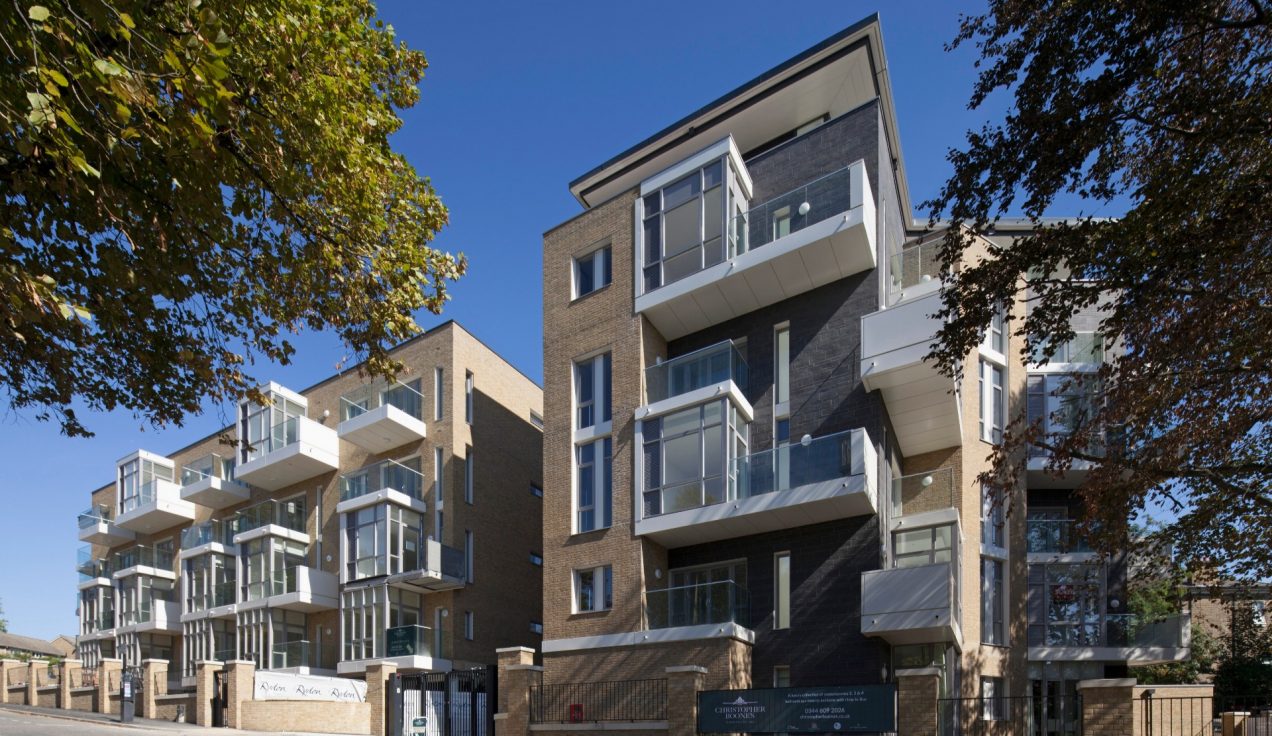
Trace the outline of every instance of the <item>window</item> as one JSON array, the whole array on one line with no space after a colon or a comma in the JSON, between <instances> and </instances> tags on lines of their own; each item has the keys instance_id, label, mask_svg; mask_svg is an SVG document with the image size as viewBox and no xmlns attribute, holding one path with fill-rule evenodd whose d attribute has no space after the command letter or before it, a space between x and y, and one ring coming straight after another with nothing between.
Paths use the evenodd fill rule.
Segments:
<instances>
[{"instance_id":1,"label":"window","mask_svg":"<svg viewBox=\"0 0 1272 736\"><path fill-rule=\"evenodd\" d=\"M543 491L541 487L537 484L532 483L530 486L530 492L532 496L539 498L543 498Z\"/></svg>"},{"instance_id":2,"label":"window","mask_svg":"<svg viewBox=\"0 0 1272 736\"><path fill-rule=\"evenodd\" d=\"M775 212L772 217L772 231L770 240L776 240L790 234L791 216L791 211L789 206L780 209Z\"/></svg>"},{"instance_id":3,"label":"window","mask_svg":"<svg viewBox=\"0 0 1272 736\"><path fill-rule=\"evenodd\" d=\"M576 532L581 533L611 526L612 520L611 506L612 486L612 439L608 437L594 442L576 446L577 478L576 505L577 509Z\"/></svg>"},{"instance_id":4,"label":"window","mask_svg":"<svg viewBox=\"0 0 1272 736\"><path fill-rule=\"evenodd\" d=\"M1006 355L1004 327L1005 323L1005 315L1003 309L998 309L993 316L982 343L981 349L991 351L1001 357Z\"/></svg>"},{"instance_id":5,"label":"window","mask_svg":"<svg viewBox=\"0 0 1272 736\"><path fill-rule=\"evenodd\" d=\"M1004 680L1000 677L981 677L982 720L990 721L1005 720L1006 716L1006 706Z\"/></svg>"},{"instance_id":6,"label":"window","mask_svg":"<svg viewBox=\"0 0 1272 736\"><path fill-rule=\"evenodd\" d=\"M1001 443L1004 420L1004 368L982 358L980 362L980 429L981 439L987 442Z\"/></svg>"},{"instance_id":7,"label":"window","mask_svg":"<svg viewBox=\"0 0 1272 736\"><path fill-rule=\"evenodd\" d=\"M543 566L543 558L541 553L531 552L529 556L531 564L537 566Z\"/></svg>"},{"instance_id":8,"label":"window","mask_svg":"<svg viewBox=\"0 0 1272 736\"><path fill-rule=\"evenodd\" d=\"M790 627L791 572L790 563L790 552L782 552L775 555L775 587L774 594L775 608L773 629L786 629Z\"/></svg>"},{"instance_id":9,"label":"window","mask_svg":"<svg viewBox=\"0 0 1272 736\"><path fill-rule=\"evenodd\" d=\"M789 374L790 362L790 339L788 326L779 326L775 331L775 346L774 365L775 387L775 416L789 416L790 389L790 378Z\"/></svg>"},{"instance_id":10,"label":"window","mask_svg":"<svg viewBox=\"0 0 1272 736\"><path fill-rule=\"evenodd\" d=\"M612 606L612 566L606 566L574 571L575 613L609 610Z\"/></svg>"},{"instance_id":11,"label":"window","mask_svg":"<svg viewBox=\"0 0 1272 736\"><path fill-rule=\"evenodd\" d=\"M475 569L474 534L471 530L465 530L465 553L466 575L466 580L469 584L475 581Z\"/></svg>"},{"instance_id":12,"label":"window","mask_svg":"<svg viewBox=\"0 0 1272 736\"><path fill-rule=\"evenodd\" d=\"M471 641L474 639L475 631L475 619L473 611L465 611L464 628L464 633L465 639Z\"/></svg>"},{"instance_id":13,"label":"window","mask_svg":"<svg viewBox=\"0 0 1272 736\"><path fill-rule=\"evenodd\" d=\"M443 419L444 413L444 369L440 366L435 368L434 381L434 419L439 421Z\"/></svg>"},{"instance_id":14,"label":"window","mask_svg":"<svg viewBox=\"0 0 1272 736\"><path fill-rule=\"evenodd\" d=\"M775 666L773 669L773 687L780 688L790 687L790 666Z\"/></svg>"},{"instance_id":15,"label":"window","mask_svg":"<svg viewBox=\"0 0 1272 736\"><path fill-rule=\"evenodd\" d=\"M894 532L894 567L901 568L919 566L952 561L953 528L950 524L934 527Z\"/></svg>"},{"instance_id":16,"label":"window","mask_svg":"<svg viewBox=\"0 0 1272 736\"><path fill-rule=\"evenodd\" d=\"M465 381L465 417L466 423L471 425L473 423L474 409L474 376L472 372L466 372Z\"/></svg>"},{"instance_id":17,"label":"window","mask_svg":"<svg viewBox=\"0 0 1272 736\"><path fill-rule=\"evenodd\" d=\"M649 517L723 502L727 495L727 470L731 460L746 454L748 427L734 405L728 399L720 399L641 422L643 515Z\"/></svg>"},{"instance_id":18,"label":"window","mask_svg":"<svg viewBox=\"0 0 1272 736\"><path fill-rule=\"evenodd\" d=\"M533 633L539 635L543 635L543 623L536 621L531 621L529 625L529 630Z\"/></svg>"},{"instance_id":19,"label":"window","mask_svg":"<svg viewBox=\"0 0 1272 736\"><path fill-rule=\"evenodd\" d=\"M642 198L643 282L646 293L722 262L728 257L723 236L727 211L725 205L726 166L723 157Z\"/></svg>"},{"instance_id":20,"label":"window","mask_svg":"<svg viewBox=\"0 0 1272 736\"><path fill-rule=\"evenodd\" d=\"M529 414L530 422L536 429L543 430L544 428L544 419L541 413L531 410Z\"/></svg>"},{"instance_id":21,"label":"window","mask_svg":"<svg viewBox=\"0 0 1272 736\"><path fill-rule=\"evenodd\" d=\"M424 517L417 512L396 505L383 503L349 512L344 515L345 543L343 547L345 558L345 580L349 581L386 574L396 574L419 569L425 540Z\"/></svg>"},{"instance_id":22,"label":"window","mask_svg":"<svg viewBox=\"0 0 1272 736\"><path fill-rule=\"evenodd\" d=\"M1006 549L1005 530L1005 499L988 484L982 484L982 516L981 523L982 545L999 549Z\"/></svg>"},{"instance_id":23,"label":"window","mask_svg":"<svg viewBox=\"0 0 1272 736\"><path fill-rule=\"evenodd\" d=\"M1002 560L985 557L982 561L981 598L982 604L982 643L1006 647L1006 637L1004 617L1005 600L1004 583L1004 564Z\"/></svg>"},{"instance_id":24,"label":"window","mask_svg":"<svg viewBox=\"0 0 1272 736\"><path fill-rule=\"evenodd\" d=\"M464 477L464 485L465 501L470 505L474 503L474 455L472 447L465 447Z\"/></svg>"},{"instance_id":25,"label":"window","mask_svg":"<svg viewBox=\"0 0 1272 736\"><path fill-rule=\"evenodd\" d=\"M576 430L586 429L601 424L608 424L611 419L611 354L607 353L576 363L575 374Z\"/></svg>"},{"instance_id":26,"label":"window","mask_svg":"<svg viewBox=\"0 0 1272 736\"><path fill-rule=\"evenodd\" d=\"M610 284L612 280L611 248L606 246L574 260L574 283L575 289L574 298L579 298Z\"/></svg>"}]
</instances>

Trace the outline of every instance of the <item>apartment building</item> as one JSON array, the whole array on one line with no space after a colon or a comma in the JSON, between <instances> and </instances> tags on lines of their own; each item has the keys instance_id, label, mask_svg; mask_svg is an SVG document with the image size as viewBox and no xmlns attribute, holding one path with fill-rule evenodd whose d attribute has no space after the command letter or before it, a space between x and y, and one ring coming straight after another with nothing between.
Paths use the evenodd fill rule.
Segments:
<instances>
[{"instance_id":1,"label":"apartment building","mask_svg":"<svg viewBox=\"0 0 1272 736\"><path fill-rule=\"evenodd\" d=\"M394 384L370 380L351 369L298 392L272 382L260 387L261 399L238 402L236 425L167 455L139 449L118 461L115 482L92 492L92 508L80 516L80 651L87 667L106 657L121 657L129 667L149 658L164 658L189 686L198 660L252 659L259 668L323 674L360 675L369 660L393 660L402 671L442 671L495 663L495 648L537 640L541 628L542 400L541 388L452 320L398 346L392 356L407 367Z\"/></svg>"},{"instance_id":2,"label":"apartment building","mask_svg":"<svg viewBox=\"0 0 1272 736\"><path fill-rule=\"evenodd\" d=\"M544 234L544 678L550 683L659 678L667 666L705 666L709 688L867 684L890 681L898 670L937 667L947 696L1060 694L1082 679L1123 674L1128 664L1186 657L1187 620L1161 622L1150 632L1126 617L1124 565L1101 560L1079 545L1071 519L1082 467L1058 479L1043 473L1044 456L1031 457L1028 479L1004 499L991 498L975 480L1010 418L1026 412L1064 431L1063 409L1076 401L1066 375L1093 370L1103 354L1095 319L1044 368L1026 360L1000 314L955 380L923 359L935 333L940 299L935 240L913 216L879 22L872 16L751 80L594 168L569 184L583 211ZM1007 242L1025 231L1006 223L993 238Z\"/></svg>"}]
</instances>

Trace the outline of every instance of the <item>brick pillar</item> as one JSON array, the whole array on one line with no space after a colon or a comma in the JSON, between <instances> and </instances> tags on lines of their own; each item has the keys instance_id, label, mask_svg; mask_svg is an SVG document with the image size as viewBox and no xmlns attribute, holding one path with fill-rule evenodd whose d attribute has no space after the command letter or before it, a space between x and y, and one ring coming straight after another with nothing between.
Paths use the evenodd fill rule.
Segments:
<instances>
[{"instance_id":1,"label":"brick pillar","mask_svg":"<svg viewBox=\"0 0 1272 736\"><path fill-rule=\"evenodd\" d=\"M708 671L703 667L693 665L666 667L667 681L667 698L668 736L697 736L698 691L705 689L705 677Z\"/></svg>"},{"instance_id":2,"label":"brick pillar","mask_svg":"<svg viewBox=\"0 0 1272 736\"><path fill-rule=\"evenodd\" d=\"M141 700L138 706L138 717L152 719L157 717L157 696L166 694L167 688L167 674L169 662L164 659L144 659L142 663L142 677Z\"/></svg>"},{"instance_id":3,"label":"brick pillar","mask_svg":"<svg viewBox=\"0 0 1272 736\"><path fill-rule=\"evenodd\" d=\"M97 691L97 712L105 714L113 714L115 710L110 697L113 693L118 691L120 678L123 666L122 660L118 658L102 658L99 668Z\"/></svg>"},{"instance_id":4,"label":"brick pillar","mask_svg":"<svg viewBox=\"0 0 1272 736\"><path fill-rule=\"evenodd\" d=\"M509 647L496 650L499 671L498 712L494 715L496 736L527 736L530 724L530 686L539 682L543 668L533 664L534 650L524 647Z\"/></svg>"},{"instance_id":5,"label":"brick pillar","mask_svg":"<svg viewBox=\"0 0 1272 736\"><path fill-rule=\"evenodd\" d=\"M898 686L897 723L897 733L918 736L936 736L938 729L938 706L940 671L936 668L915 668L898 670L896 676Z\"/></svg>"},{"instance_id":6,"label":"brick pillar","mask_svg":"<svg viewBox=\"0 0 1272 736\"><path fill-rule=\"evenodd\" d=\"M8 688L10 680L10 672L22 669L25 665L20 661L12 659L0 659L0 704L9 702L9 697Z\"/></svg>"},{"instance_id":7,"label":"brick pillar","mask_svg":"<svg viewBox=\"0 0 1272 736\"><path fill-rule=\"evenodd\" d=\"M32 658L27 663L28 668L26 685L27 701L27 706L37 706L39 702L37 688L39 684L41 672L47 673L48 660Z\"/></svg>"},{"instance_id":8,"label":"brick pillar","mask_svg":"<svg viewBox=\"0 0 1272 736\"><path fill-rule=\"evenodd\" d=\"M230 728L242 729L242 703L254 700L254 681L255 663L250 660L231 660L226 663L227 673L227 699L226 726Z\"/></svg>"},{"instance_id":9,"label":"brick pillar","mask_svg":"<svg viewBox=\"0 0 1272 736\"><path fill-rule=\"evenodd\" d=\"M210 727L213 721L212 712L212 699L215 689L215 674L223 669L222 663L215 661L202 661L196 663L196 696L194 719L194 724L201 726Z\"/></svg>"},{"instance_id":10,"label":"brick pillar","mask_svg":"<svg viewBox=\"0 0 1272 736\"><path fill-rule=\"evenodd\" d=\"M1121 679L1100 679L1080 681L1076 686L1081 696L1082 720L1084 736L1124 736L1137 733L1139 725L1135 717L1134 690L1136 683L1134 678Z\"/></svg>"},{"instance_id":11,"label":"brick pillar","mask_svg":"<svg viewBox=\"0 0 1272 736\"><path fill-rule=\"evenodd\" d=\"M387 721L386 702L389 695L389 686L388 682L391 676L396 673L397 667L396 663L385 661L368 663L365 673L367 688L366 697L370 707L370 736L385 736L388 730Z\"/></svg>"},{"instance_id":12,"label":"brick pillar","mask_svg":"<svg viewBox=\"0 0 1272 736\"><path fill-rule=\"evenodd\" d=\"M73 709L73 699L71 693L72 679L79 679L79 675L82 668L82 661L75 659L62 660L60 667L58 704L61 709Z\"/></svg>"}]
</instances>

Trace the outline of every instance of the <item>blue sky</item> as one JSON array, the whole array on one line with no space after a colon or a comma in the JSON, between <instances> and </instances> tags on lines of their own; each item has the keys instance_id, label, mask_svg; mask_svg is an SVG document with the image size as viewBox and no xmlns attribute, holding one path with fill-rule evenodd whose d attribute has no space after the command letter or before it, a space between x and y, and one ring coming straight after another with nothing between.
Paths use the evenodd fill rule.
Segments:
<instances>
[{"instance_id":1,"label":"blue sky","mask_svg":"<svg viewBox=\"0 0 1272 736\"><path fill-rule=\"evenodd\" d=\"M965 110L974 76L970 49L948 54L942 48L956 33L959 11L976 12L981 5L964 2L888 2L886 7L859 2L808 0L802 3L648 2L431 3L381 0L381 13L405 42L426 52L431 64L419 105L408 113L394 144L432 181L451 211L451 223L435 244L468 254L471 273L452 289L453 300L443 317L422 316L424 328L454 317L532 378L541 379L541 234L580 210L566 188L571 179L729 90L874 12L880 11L913 202L918 203L935 194L948 172L944 153L985 117ZM74 515L88 506L88 491L111 481L115 460L140 447L164 453L222 427L230 408L211 406L181 427L155 431L129 415L82 415L97 437L71 440L29 414L0 413L0 457L6 470L0 481L5 500L0 540L0 597L11 632L46 638L77 632L75 554L78 545ZM254 376L300 389L331 373L345 351L331 335L307 334L299 338L296 363L288 367L255 366Z\"/></svg>"}]
</instances>

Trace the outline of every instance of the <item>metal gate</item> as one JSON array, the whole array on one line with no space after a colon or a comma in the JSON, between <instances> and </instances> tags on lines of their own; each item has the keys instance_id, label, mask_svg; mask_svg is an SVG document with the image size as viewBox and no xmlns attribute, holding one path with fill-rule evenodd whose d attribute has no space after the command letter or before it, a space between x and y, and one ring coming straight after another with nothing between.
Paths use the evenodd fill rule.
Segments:
<instances>
[{"instance_id":1,"label":"metal gate","mask_svg":"<svg viewBox=\"0 0 1272 736\"><path fill-rule=\"evenodd\" d=\"M389 725L389 733L393 736L494 736L494 714L497 708L497 667L490 666L471 670L410 675L395 675L388 694L391 699L386 711L393 720Z\"/></svg>"},{"instance_id":2,"label":"metal gate","mask_svg":"<svg viewBox=\"0 0 1272 736\"><path fill-rule=\"evenodd\" d=\"M1081 698L1062 695L1039 697L1026 695L961 698L942 698L938 700L938 736L990 736L1007 733L1022 736L1081 736L1083 732L1081 717Z\"/></svg>"},{"instance_id":3,"label":"metal gate","mask_svg":"<svg viewBox=\"0 0 1272 736\"><path fill-rule=\"evenodd\" d=\"M228 702L228 674L224 671L215 671L213 675L213 683L211 703L211 718L213 727L226 727L226 709Z\"/></svg>"}]
</instances>

